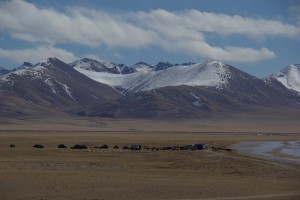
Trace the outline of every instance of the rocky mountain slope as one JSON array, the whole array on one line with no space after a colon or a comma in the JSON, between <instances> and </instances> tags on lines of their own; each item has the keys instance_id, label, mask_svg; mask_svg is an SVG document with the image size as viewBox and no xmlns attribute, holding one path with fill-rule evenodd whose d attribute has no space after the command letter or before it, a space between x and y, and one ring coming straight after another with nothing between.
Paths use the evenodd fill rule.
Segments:
<instances>
[{"instance_id":1,"label":"rocky mountain slope","mask_svg":"<svg viewBox=\"0 0 300 200\"><path fill-rule=\"evenodd\" d=\"M248 113L263 112L271 114L269 110L299 110L300 101L299 88L299 65L292 65L264 80L255 77L229 65L213 60L202 63L193 63L173 64L166 62L161 62L156 65L150 65L144 62L140 62L131 67L102 60L98 61L86 58L74 62L68 65L55 58L50 58L35 65L26 63L14 70L0 76L0 108L2 113L26 113L33 111L46 112L50 110L72 113L76 113L86 116L135 118L198 118L242 112Z\"/></svg>"},{"instance_id":2,"label":"rocky mountain slope","mask_svg":"<svg viewBox=\"0 0 300 200\"><path fill-rule=\"evenodd\" d=\"M274 85L268 84L264 81L226 64L213 60L203 63L196 63L177 65L171 65L170 63L166 69L155 70L155 66L150 66L144 63L138 63L137 72L124 75L87 71L75 68L80 72L95 80L113 86L125 95L116 101L91 108L81 112L82 115L120 117L162 117L170 116L175 117L198 117L207 115L218 112L256 111L266 108L282 109L284 107L292 107L297 108L297 102L285 93L290 93L285 88L281 89Z\"/></svg>"},{"instance_id":3,"label":"rocky mountain slope","mask_svg":"<svg viewBox=\"0 0 300 200\"><path fill-rule=\"evenodd\" d=\"M290 90L300 93L300 64L293 64L295 65L290 65L286 67L279 72L272 75L267 79L265 80L268 82L273 82L277 81L279 83L283 86Z\"/></svg>"},{"instance_id":4,"label":"rocky mountain slope","mask_svg":"<svg viewBox=\"0 0 300 200\"><path fill-rule=\"evenodd\" d=\"M65 63L55 58L50 58L33 66L23 67L4 75L0 76L0 97L1 99L0 106L2 114L25 113L27 112L22 108L28 108L28 110L43 110L47 109L67 112L71 112L75 109L83 109L87 107L119 98L120 94L112 88L106 85L96 82L81 74Z\"/></svg>"},{"instance_id":5,"label":"rocky mountain slope","mask_svg":"<svg viewBox=\"0 0 300 200\"><path fill-rule=\"evenodd\" d=\"M117 89L125 94L134 93L142 91L149 91L170 86L189 86L194 87L199 86L214 89L218 89L219 93L226 94L241 101L249 103L253 103L270 104L270 100L274 104L283 104L289 101L279 97L274 100L274 96L276 95L276 88L275 88L264 82L264 81L226 64L212 60L211 60L204 63L189 63L178 65L173 65L169 63L165 63L165 69L161 69L157 70L159 66L162 67L162 62L155 66L151 66L144 63L139 63L134 66L137 72L128 74L117 74L98 72L83 69L75 66L75 69L89 77L101 83L109 85Z\"/></svg>"},{"instance_id":6,"label":"rocky mountain slope","mask_svg":"<svg viewBox=\"0 0 300 200\"><path fill-rule=\"evenodd\" d=\"M141 91L148 91L150 90L168 86L178 86L182 85L193 86L224 87L226 87L227 83L231 76L230 71L230 67L222 63L215 61L210 61L205 63L199 64L201 63L186 65L173 65L169 64L165 65L166 69L156 68L162 66L161 62L150 70L146 65L143 66L143 70L134 73L126 74L117 74L98 72L83 69L79 67L75 67L76 70L92 79L104 84L106 84L116 88L124 93L129 93Z\"/></svg>"},{"instance_id":7,"label":"rocky mountain slope","mask_svg":"<svg viewBox=\"0 0 300 200\"><path fill-rule=\"evenodd\" d=\"M129 74L135 72L134 68L129 67L123 64L115 64L111 62L101 60L101 61L94 60L89 58L83 58L83 59L70 63L69 65L77 69L80 69L95 72L105 72L115 74Z\"/></svg>"},{"instance_id":8,"label":"rocky mountain slope","mask_svg":"<svg viewBox=\"0 0 300 200\"><path fill-rule=\"evenodd\" d=\"M273 88L276 88L276 92L277 91L279 96L285 96L292 101L298 103L296 104L300 105L300 65L298 64L293 64L295 65L290 65L284 68L278 72L273 74L264 80L265 82Z\"/></svg>"}]
</instances>

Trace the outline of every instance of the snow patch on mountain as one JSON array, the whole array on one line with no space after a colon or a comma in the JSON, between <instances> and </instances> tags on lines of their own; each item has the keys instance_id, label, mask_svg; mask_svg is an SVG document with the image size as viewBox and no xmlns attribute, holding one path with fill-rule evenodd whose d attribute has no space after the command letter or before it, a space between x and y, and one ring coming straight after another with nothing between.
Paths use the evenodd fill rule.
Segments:
<instances>
[{"instance_id":1,"label":"snow patch on mountain","mask_svg":"<svg viewBox=\"0 0 300 200\"><path fill-rule=\"evenodd\" d=\"M11 76L9 75L13 74L21 76L26 76L26 77L31 79L32 80L40 79L45 75L44 70L49 69L49 67L53 67L53 62L58 59L55 58L48 58L47 60L40 62L34 65L30 64L32 63L24 62L24 64L7 74L7 76Z\"/></svg>"},{"instance_id":2,"label":"snow patch on mountain","mask_svg":"<svg viewBox=\"0 0 300 200\"><path fill-rule=\"evenodd\" d=\"M75 61L69 64L70 66L75 67L81 68L86 70L95 71L102 71L107 69L105 68L111 69L115 67L116 67L116 65L110 62L109 62L102 60L99 61L87 58L83 58L83 59Z\"/></svg>"},{"instance_id":3,"label":"snow patch on mountain","mask_svg":"<svg viewBox=\"0 0 300 200\"><path fill-rule=\"evenodd\" d=\"M101 102L104 102L95 95L92 95L92 97L93 97Z\"/></svg>"},{"instance_id":4,"label":"snow patch on mountain","mask_svg":"<svg viewBox=\"0 0 300 200\"><path fill-rule=\"evenodd\" d=\"M154 66L148 64L143 62L138 62L140 63L136 63L133 67L133 69L134 69L138 72L148 72L153 70Z\"/></svg>"},{"instance_id":5,"label":"snow patch on mountain","mask_svg":"<svg viewBox=\"0 0 300 200\"><path fill-rule=\"evenodd\" d=\"M57 80L45 71L51 69L52 66L53 68L53 62L55 62L57 58L50 58L46 60L38 63L36 65L32 66L27 65L15 71L11 71L11 72L0 77L0 81L3 81L10 85L8 86L13 86L14 82L14 75L21 76L31 80L40 80L44 82L51 89L52 93L57 94L59 94L59 88L62 88L65 92L72 100L76 102L76 100L73 95L72 92L71 88L67 85Z\"/></svg>"},{"instance_id":6,"label":"snow patch on mountain","mask_svg":"<svg viewBox=\"0 0 300 200\"><path fill-rule=\"evenodd\" d=\"M191 92L189 92L190 95L196 99L200 99L200 97Z\"/></svg>"},{"instance_id":7,"label":"snow patch on mountain","mask_svg":"<svg viewBox=\"0 0 300 200\"><path fill-rule=\"evenodd\" d=\"M106 72L116 74L127 74L135 72L135 70L134 69L122 64L115 64L111 62L105 61L103 60L99 61L87 58L83 58L83 59L70 63L69 65L74 68L79 68L90 71L99 72Z\"/></svg>"},{"instance_id":8,"label":"snow patch on mountain","mask_svg":"<svg viewBox=\"0 0 300 200\"><path fill-rule=\"evenodd\" d=\"M39 67L35 68L20 69L16 71L12 71L8 73L1 76L0 75L0 80L6 82L7 82L11 81L12 83L11 85L13 85L13 79L13 75L24 76L32 80L34 80L42 78L43 74L42 72L43 68L42 66L37 66Z\"/></svg>"},{"instance_id":9,"label":"snow patch on mountain","mask_svg":"<svg viewBox=\"0 0 300 200\"><path fill-rule=\"evenodd\" d=\"M44 80L44 81L50 88L54 94L58 94L59 93L58 90L58 86L60 86L72 100L76 102L76 100L73 95L72 92L71 88L67 85L61 82L60 82L54 78L49 76L49 77Z\"/></svg>"},{"instance_id":10,"label":"snow patch on mountain","mask_svg":"<svg viewBox=\"0 0 300 200\"><path fill-rule=\"evenodd\" d=\"M60 82L58 83L62 85L60 86L63 86L63 88L70 98L75 102L76 102L76 99L74 98L70 87L65 84L64 84Z\"/></svg>"},{"instance_id":11,"label":"snow patch on mountain","mask_svg":"<svg viewBox=\"0 0 300 200\"><path fill-rule=\"evenodd\" d=\"M289 89L300 93L300 66L299 64L296 64L288 66L279 72L273 75L270 77L275 79L287 88Z\"/></svg>"},{"instance_id":12,"label":"snow patch on mountain","mask_svg":"<svg viewBox=\"0 0 300 200\"><path fill-rule=\"evenodd\" d=\"M0 81L7 82L11 80L9 74L5 74L0 76Z\"/></svg>"},{"instance_id":13,"label":"snow patch on mountain","mask_svg":"<svg viewBox=\"0 0 300 200\"><path fill-rule=\"evenodd\" d=\"M45 80L44 82L50 87L50 88L54 94L57 94L56 88L55 87L55 83L54 85L53 81L50 77L46 79Z\"/></svg>"},{"instance_id":14,"label":"snow patch on mountain","mask_svg":"<svg viewBox=\"0 0 300 200\"><path fill-rule=\"evenodd\" d=\"M207 106L207 103L202 99L200 98L202 97L200 97L195 94L191 92L188 93L191 95L194 99L195 97L195 101L192 102L193 105L197 107L203 107Z\"/></svg>"},{"instance_id":15,"label":"snow patch on mountain","mask_svg":"<svg viewBox=\"0 0 300 200\"><path fill-rule=\"evenodd\" d=\"M134 73L128 74L113 74L105 72L95 72L83 69L79 67L75 67L76 70L85 75L96 81L109 85L116 88L124 90L124 93L129 92L134 92L151 90L167 86L178 86L182 85L193 86L203 86L221 88L226 87L229 78L231 78L231 73L227 65L217 61L209 61L200 65L199 63L188 65L178 65L162 70L156 71L152 71L142 70Z\"/></svg>"},{"instance_id":16,"label":"snow patch on mountain","mask_svg":"<svg viewBox=\"0 0 300 200\"><path fill-rule=\"evenodd\" d=\"M202 107L206 106L206 103L201 100L203 99L199 99L191 103L195 106L198 107Z\"/></svg>"}]
</instances>

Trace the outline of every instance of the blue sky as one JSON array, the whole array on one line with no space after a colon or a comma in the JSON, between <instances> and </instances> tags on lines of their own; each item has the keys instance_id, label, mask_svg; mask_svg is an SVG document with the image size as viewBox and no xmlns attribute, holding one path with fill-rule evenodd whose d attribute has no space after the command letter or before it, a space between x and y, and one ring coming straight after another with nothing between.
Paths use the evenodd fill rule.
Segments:
<instances>
[{"instance_id":1,"label":"blue sky","mask_svg":"<svg viewBox=\"0 0 300 200\"><path fill-rule=\"evenodd\" d=\"M229 0L225 1L215 0L126 0L103 0L99 1L85 0L46 0L42 1L36 0L12 0L0 2L0 65L9 69L19 66L25 61L35 63L50 57L56 57L66 62L70 62L84 57L88 57L132 65L137 62L142 61L152 64L162 61L168 61L172 63L195 62L202 62L212 58L234 66L260 78L265 77L278 71L289 64L300 63L300 1L290 0Z\"/></svg>"}]
</instances>

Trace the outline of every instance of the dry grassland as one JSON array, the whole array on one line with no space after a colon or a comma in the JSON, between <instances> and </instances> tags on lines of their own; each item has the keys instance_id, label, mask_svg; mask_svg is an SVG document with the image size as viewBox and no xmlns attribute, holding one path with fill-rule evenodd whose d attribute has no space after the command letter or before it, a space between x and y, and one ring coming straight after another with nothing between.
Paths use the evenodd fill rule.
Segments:
<instances>
[{"instance_id":1,"label":"dry grassland","mask_svg":"<svg viewBox=\"0 0 300 200\"><path fill-rule=\"evenodd\" d=\"M276 123L266 120L264 125L260 120L231 122L225 119L212 121L156 121L138 120L68 119L61 120L51 119L14 120L2 119L0 134L0 193L1 199L90 199L214 199L300 199L300 170L299 166L268 161L243 155L238 152L230 152L206 150L198 151L161 151L139 152L116 150L111 149L115 145L120 146L138 144L157 147L201 143L205 143L211 146L225 147L240 141L267 140L300 140L299 127L295 120ZM89 146L88 150L57 149L60 142L69 147L77 143ZM280 133L272 136L256 136L257 131ZM108 151L92 148L105 144L111 147ZM43 144L45 149L36 149L31 146L36 143ZM10 148L9 144L15 144L16 148Z\"/></svg>"}]
</instances>

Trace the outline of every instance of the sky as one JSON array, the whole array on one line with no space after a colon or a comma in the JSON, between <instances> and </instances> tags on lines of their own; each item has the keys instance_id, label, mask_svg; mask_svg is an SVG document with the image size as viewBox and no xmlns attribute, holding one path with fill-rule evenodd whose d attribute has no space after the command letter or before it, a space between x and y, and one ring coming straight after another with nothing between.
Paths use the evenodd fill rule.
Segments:
<instances>
[{"instance_id":1,"label":"sky","mask_svg":"<svg viewBox=\"0 0 300 200\"><path fill-rule=\"evenodd\" d=\"M300 0L193 0L103 0L99 1L87 0L0 0L0 66L10 69L20 66L24 62L36 63L51 57L56 57L67 63L86 57L121 63L131 66L140 61L155 65L160 61L173 63L196 62L204 62L210 59L215 59L238 68L259 78L267 77L288 65L300 63Z\"/></svg>"}]
</instances>

